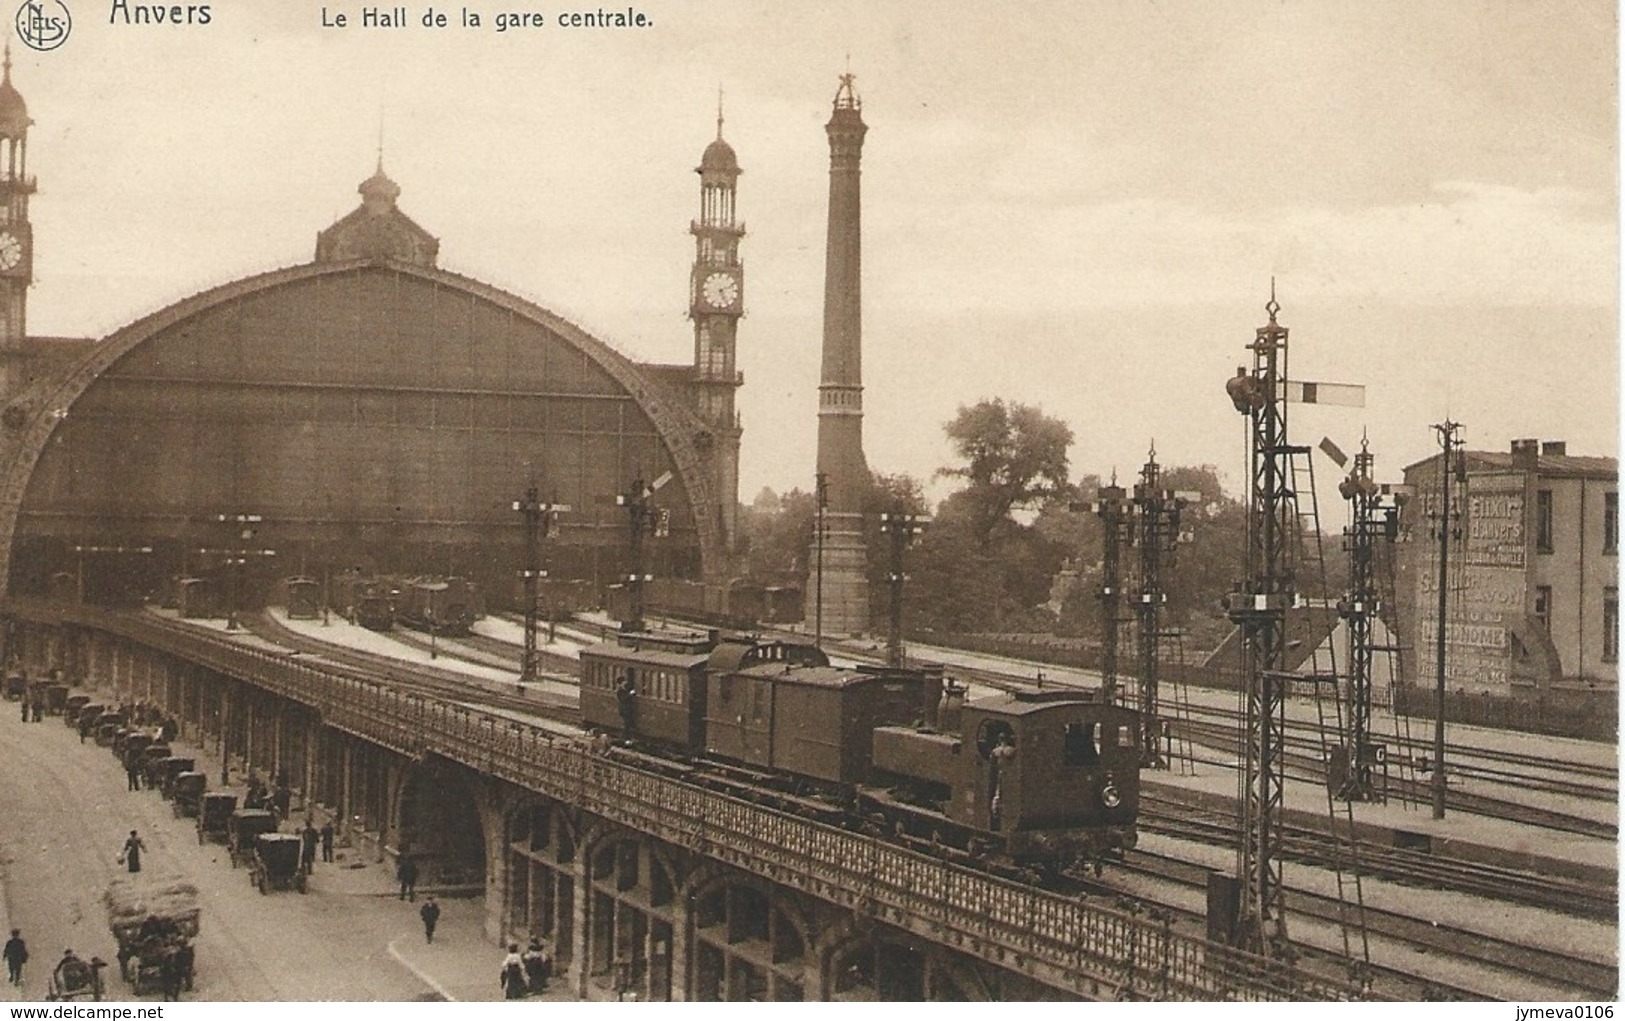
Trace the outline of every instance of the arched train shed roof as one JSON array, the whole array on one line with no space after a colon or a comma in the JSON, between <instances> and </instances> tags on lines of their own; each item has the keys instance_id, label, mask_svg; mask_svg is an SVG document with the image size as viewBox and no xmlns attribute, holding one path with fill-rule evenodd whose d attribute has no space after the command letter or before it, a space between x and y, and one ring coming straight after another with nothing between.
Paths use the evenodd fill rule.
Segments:
<instances>
[{"instance_id":1,"label":"arched train shed roof","mask_svg":"<svg viewBox=\"0 0 1625 1021\"><path fill-rule=\"evenodd\" d=\"M714 510L716 501L704 442L705 426L633 362L571 322L523 298L468 277L427 266L382 259L365 259L342 262L315 262L255 275L206 290L128 324L94 345L84 359L59 379L14 397L3 418L9 457L0 480L0 578L9 577L18 525L33 476L55 434L78 400L121 360L155 337L170 335L176 328L241 300L274 293L305 282L382 270L460 293L541 328L576 351L619 386L654 427L658 440L669 454L692 518L704 578L711 579L724 570L725 544Z\"/></svg>"}]
</instances>

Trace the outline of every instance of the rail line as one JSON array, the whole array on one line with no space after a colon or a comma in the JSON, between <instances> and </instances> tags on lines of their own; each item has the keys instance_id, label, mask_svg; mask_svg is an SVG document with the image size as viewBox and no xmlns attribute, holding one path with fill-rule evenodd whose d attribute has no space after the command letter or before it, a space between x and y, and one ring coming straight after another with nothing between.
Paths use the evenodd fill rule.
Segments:
<instances>
[{"instance_id":1,"label":"rail line","mask_svg":"<svg viewBox=\"0 0 1625 1021\"><path fill-rule=\"evenodd\" d=\"M1341 926L1355 910L1369 935L1425 952L1431 960L1446 958L1548 984L1557 983L1559 995L1612 1000L1618 988L1618 967L1588 958L1367 906L1362 909L1343 904L1324 894L1295 887L1289 889L1288 908L1293 915ZM1117 868L1191 889L1205 890L1209 868L1166 853L1137 849ZM1491 994L1485 988L1468 988L1431 975L1388 965L1372 964L1372 977L1411 983L1415 999L1438 999L1441 993L1452 998L1479 999Z\"/></svg>"},{"instance_id":2,"label":"rail line","mask_svg":"<svg viewBox=\"0 0 1625 1021\"><path fill-rule=\"evenodd\" d=\"M1448 889L1492 899L1552 909L1563 913L1605 921L1618 919L1617 891L1559 877L1541 875L1404 848L1393 848L1359 840L1351 851L1330 842L1323 832L1288 824L1283 826L1282 851L1288 859L1319 866L1358 870L1362 874L1429 889ZM1196 810L1188 805L1141 788L1139 826L1141 830L1223 847L1235 847L1239 836L1234 820Z\"/></svg>"}]
</instances>

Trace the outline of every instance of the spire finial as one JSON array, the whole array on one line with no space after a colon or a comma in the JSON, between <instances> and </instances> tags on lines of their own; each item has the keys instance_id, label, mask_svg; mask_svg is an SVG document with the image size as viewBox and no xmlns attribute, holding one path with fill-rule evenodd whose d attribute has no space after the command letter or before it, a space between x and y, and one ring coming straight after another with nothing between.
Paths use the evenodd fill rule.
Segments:
<instances>
[{"instance_id":1,"label":"spire finial","mask_svg":"<svg viewBox=\"0 0 1625 1021\"><path fill-rule=\"evenodd\" d=\"M1271 290L1269 302L1266 304L1265 308L1270 318L1270 322L1274 325L1280 306L1276 298L1275 276L1271 275Z\"/></svg>"},{"instance_id":2,"label":"spire finial","mask_svg":"<svg viewBox=\"0 0 1625 1021\"><path fill-rule=\"evenodd\" d=\"M1151 461L1155 461L1156 454L1155 439L1151 437L1148 456Z\"/></svg>"},{"instance_id":3,"label":"spire finial","mask_svg":"<svg viewBox=\"0 0 1625 1021\"><path fill-rule=\"evenodd\" d=\"M8 27L6 38L4 45L3 71L3 80L9 83L10 73L12 63L10 55L10 31Z\"/></svg>"},{"instance_id":4,"label":"spire finial","mask_svg":"<svg viewBox=\"0 0 1625 1021\"><path fill-rule=\"evenodd\" d=\"M854 85L855 75L849 71L849 56L848 59L848 70L839 76L839 84L834 103L836 109L848 109L857 110L861 108L861 103L856 94Z\"/></svg>"},{"instance_id":5,"label":"spire finial","mask_svg":"<svg viewBox=\"0 0 1625 1021\"><path fill-rule=\"evenodd\" d=\"M382 155L384 147L384 137L385 115L383 106L380 104L378 131L377 154L376 169L379 174L383 173Z\"/></svg>"},{"instance_id":6,"label":"spire finial","mask_svg":"<svg viewBox=\"0 0 1625 1021\"><path fill-rule=\"evenodd\" d=\"M717 139L721 140L723 136L723 125L724 121L723 108L723 87L719 82L718 92L717 115Z\"/></svg>"}]
</instances>

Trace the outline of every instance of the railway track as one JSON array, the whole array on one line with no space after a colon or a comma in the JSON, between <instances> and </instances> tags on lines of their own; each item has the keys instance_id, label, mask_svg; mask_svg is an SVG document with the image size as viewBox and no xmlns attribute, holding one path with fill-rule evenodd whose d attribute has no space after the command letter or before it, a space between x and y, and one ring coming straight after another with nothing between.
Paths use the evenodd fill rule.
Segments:
<instances>
[{"instance_id":1,"label":"railway track","mask_svg":"<svg viewBox=\"0 0 1625 1021\"><path fill-rule=\"evenodd\" d=\"M1534 980L1558 996L1612 1001L1618 988L1618 966L1588 958L1372 907L1342 904L1334 897L1295 887L1286 890L1290 915L1336 927L1362 924L1369 936L1405 950L1426 955L1429 961L1454 960L1523 982ZM1383 987L1395 982L1411 985L1409 999L1467 999L1494 998L1494 989L1470 988L1442 979L1437 972L1431 974L1375 963L1368 974ZM1135 849L1117 869L1204 892L1210 868L1166 853ZM1336 947L1320 947L1336 958Z\"/></svg>"},{"instance_id":2,"label":"railway track","mask_svg":"<svg viewBox=\"0 0 1625 1021\"><path fill-rule=\"evenodd\" d=\"M266 641L301 654L314 656L367 680L387 683L407 691L534 716L540 719L579 725L579 706L572 700L515 685L516 690L505 690L496 682L482 682L462 672L407 663L400 660L305 636L276 621L266 613L244 617L250 631Z\"/></svg>"},{"instance_id":3,"label":"railway track","mask_svg":"<svg viewBox=\"0 0 1625 1021\"><path fill-rule=\"evenodd\" d=\"M1608 840L1617 840L1618 824L1461 790L1452 790L1447 793L1447 806L1459 811ZM1290 777L1315 783L1324 782L1323 755L1319 743L1288 731L1282 756L1282 763ZM1180 721L1176 724L1193 743L1229 754L1232 762L1239 753L1237 732L1222 725ZM1403 800L1424 804L1431 795L1430 786L1408 778L1395 778L1389 788ZM1195 761L1224 766L1226 761L1199 758Z\"/></svg>"}]
</instances>

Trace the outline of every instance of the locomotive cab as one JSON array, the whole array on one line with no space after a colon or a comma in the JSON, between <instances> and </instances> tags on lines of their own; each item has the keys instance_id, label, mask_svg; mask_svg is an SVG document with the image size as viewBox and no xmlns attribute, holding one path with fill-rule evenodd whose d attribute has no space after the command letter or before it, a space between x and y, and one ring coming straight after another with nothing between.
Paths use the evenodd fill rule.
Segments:
<instances>
[{"instance_id":1,"label":"locomotive cab","mask_svg":"<svg viewBox=\"0 0 1625 1021\"><path fill-rule=\"evenodd\" d=\"M951 822L989 838L1015 860L1051 860L1078 856L1097 859L1133 845L1138 803L1137 713L1065 692L1023 693L981 699L964 705L957 734L889 727L876 732L875 763L883 775L936 804Z\"/></svg>"}]
</instances>

